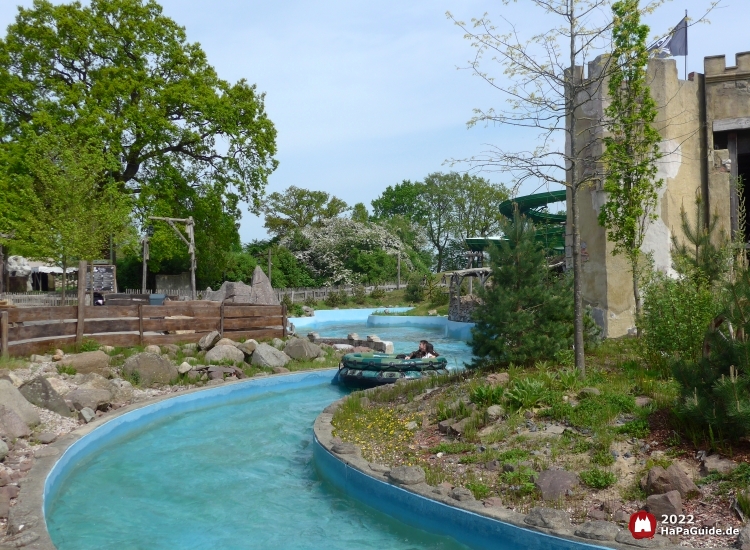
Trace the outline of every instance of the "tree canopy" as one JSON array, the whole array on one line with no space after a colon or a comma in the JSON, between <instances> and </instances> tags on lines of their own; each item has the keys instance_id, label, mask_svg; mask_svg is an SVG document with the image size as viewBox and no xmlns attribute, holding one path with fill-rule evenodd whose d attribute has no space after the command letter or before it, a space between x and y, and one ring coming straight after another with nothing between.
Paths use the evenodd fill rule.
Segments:
<instances>
[{"instance_id":1,"label":"tree canopy","mask_svg":"<svg viewBox=\"0 0 750 550\"><path fill-rule=\"evenodd\" d=\"M262 206L255 211L264 214L265 218L264 226L272 236L281 236L301 230L307 227L338 216L350 210L348 205L342 200L323 191L314 191L290 185L283 193L275 192L269 195Z\"/></svg>"}]
</instances>

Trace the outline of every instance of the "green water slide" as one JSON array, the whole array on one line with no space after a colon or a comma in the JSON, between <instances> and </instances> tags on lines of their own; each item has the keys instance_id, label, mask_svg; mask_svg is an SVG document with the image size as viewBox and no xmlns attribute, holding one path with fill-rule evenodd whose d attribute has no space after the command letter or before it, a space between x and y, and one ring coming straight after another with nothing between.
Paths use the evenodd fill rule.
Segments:
<instances>
[{"instance_id":1,"label":"green water slide","mask_svg":"<svg viewBox=\"0 0 750 550\"><path fill-rule=\"evenodd\" d=\"M565 222L567 218L566 214L557 214L549 213L545 207L549 204L566 201L566 190L539 193L518 197L504 201L499 206L500 213L509 218L513 216L514 205L518 206L519 212L534 222L537 240L544 242L547 249L556 253L564 253ZM502 237L477 237L464 239L467 245L471 251L484 251L491 243L498 243L502 241Z\"/></svg>"}]
</instances>

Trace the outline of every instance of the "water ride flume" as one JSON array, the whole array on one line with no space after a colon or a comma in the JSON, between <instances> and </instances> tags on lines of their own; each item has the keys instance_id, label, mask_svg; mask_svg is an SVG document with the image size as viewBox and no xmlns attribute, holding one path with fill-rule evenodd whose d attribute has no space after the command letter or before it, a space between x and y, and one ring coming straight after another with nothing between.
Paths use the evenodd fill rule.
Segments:
<instances>
[{"instance_id":1,"label":"water ride flume","mask_svg":"<svg viewBox=\"0 0 750 550\"><path fill-rule=\"evenodd\" d=\"M407 359L402 355L368 352L370 353L352 353L344 355L332 383L360 389L369 388L394 383L401 379L415 379L429 376L448 375L447 362L446 357L435 357L416 359Z\"/></svg>"}]
</instances>

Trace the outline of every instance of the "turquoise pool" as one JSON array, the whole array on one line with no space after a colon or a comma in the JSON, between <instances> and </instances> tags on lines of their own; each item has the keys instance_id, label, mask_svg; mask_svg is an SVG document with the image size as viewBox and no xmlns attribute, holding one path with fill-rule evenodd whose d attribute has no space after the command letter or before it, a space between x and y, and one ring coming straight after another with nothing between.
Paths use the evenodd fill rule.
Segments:
<instances>
[{"instance_id":1,"label":"turquoise pool","mask_svg":"<svg viewBox=\"0 0 750 550\"><path fill-rule=\"evenodd\" d=\"M69 451L48 480L44 511L51 538L59 550L142 549L374 549L466 549L452 538L432 535L365 506L320 481L312 460L312 423L323 408L343 395L343 390L329 383L334 371L323 374L275 378L191 394L158 404L155 414L142 409L104 425ZM456 366L471 358L468 345L442 337L443 330L388 327L369 330L364 323L339 323L312 327L323 336L377 333L384 340L393 340L398 353L412 351L419 339L427 339ZM286 378L303 382L285 383Z\"/></svg>"}]
</instances>

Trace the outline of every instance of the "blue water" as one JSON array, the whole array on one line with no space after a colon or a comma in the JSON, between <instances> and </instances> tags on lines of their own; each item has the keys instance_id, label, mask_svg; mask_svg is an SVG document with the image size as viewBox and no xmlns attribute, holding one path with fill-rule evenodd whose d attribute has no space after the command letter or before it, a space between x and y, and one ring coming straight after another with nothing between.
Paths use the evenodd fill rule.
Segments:
<instances>
[{"instance_id":1,"label":"blue water","mask_svg":"<svg viewBox=\"0 0 750 550\"><path fill-rule=\"evenodd\" d=\"M143 549L306 549L347 550L388 549L401 550L466 548L452 539L431 535L371 509L338 492L318 478L312 460L312 422L324 407L344 394L341 389L326 383L310 387L282 391L275 389L237 401L170 416L112 440L73 467L46 504L46 520L52 540L60 550ZM439 352L459 362L469 359L467 344L443 339L437 331L378 327L378 334L385 340L393 340L398 353L411 351L422 337L434 342ZM370 334L365 325L350 324L316 328L324 337L355 332Z\"/></svg>"}]
</instances>

